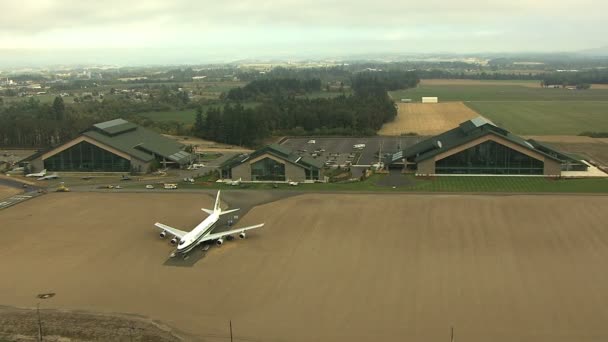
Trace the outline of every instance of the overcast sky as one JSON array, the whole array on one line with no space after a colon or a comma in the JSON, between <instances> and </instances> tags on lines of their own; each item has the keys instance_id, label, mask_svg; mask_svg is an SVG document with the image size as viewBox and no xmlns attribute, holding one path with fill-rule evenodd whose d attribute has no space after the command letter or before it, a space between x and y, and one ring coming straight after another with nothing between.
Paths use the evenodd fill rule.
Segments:
<instances>
[{"instance_id":1,"label":"overcast sky","mask_svg":"<svg viewBox=\"0 0 608 342\"><path fill-rule=\"evenodd\" d=\"M99 62L133 64L176 63L190 63L260 57L309 56L341 56L366 53L501 52L539 52L572 51L608 45L608 0L383 0L289 1L241 0L150 0L146 1L107 0L99 1L77 0L31 0L15 1L1 0L0 9L0 63L9 63L14 59L18 61L48 61L52 63Z\"/></svg>"}]
</instances>

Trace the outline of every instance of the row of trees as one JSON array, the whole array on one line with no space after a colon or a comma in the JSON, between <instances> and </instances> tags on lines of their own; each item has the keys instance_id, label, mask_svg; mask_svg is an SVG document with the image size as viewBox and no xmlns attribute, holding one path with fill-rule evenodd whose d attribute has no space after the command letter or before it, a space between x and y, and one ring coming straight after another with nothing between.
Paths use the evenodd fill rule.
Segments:
<instances>
[{"instance_id":1,"label":"row of trees","mask_svg":"<svg viewBox=\"0 0 608 342\"><path fill-rule=\"evenodd\" d=\"M61 97L56 97L52 104L42 103L33 97L22 101L13 101L0 107L0 146L35 147L50 147L64 142L74 137L95 123L114 119L120 117L142 125L152 127L164 132L176 134L188 134L188 127L181 123L175 122L156 122L137 115L143 112L170 110L173 106L159 102L134 102L124 98L107 98L102 101L94 101L77 103L66 105Z\"/></svg>"},{"instance_id":2,"label":"row of trees","mask_svg":"<svg viewBox=\"0 0 608 342\"><path fill-rule=\"evenodd\" d=\"M287 78L283 79L269 79L255 80L243 87L232 88L226 95L226 99L233 101L260 101L272 97L280 96L280 97L297 95L315 91L320 91L321 87L321 83L320 79L299 80L292 78Z\"/></svg>"},{"instance_id":3,"label":"row of trees","mask_svg":"<svg viewBox=\"0 0 608 342\"><path fill-rule=\"evenodd\" d=\"M171 134L186 134L192 132L198 136L226 143L252 146L272 134L315 135L345 135L374 134L384 123L394 119L397 112L394 104L387 94L387 90L414 86L419 82L415 73L397 72L352 73L353 96L342 95L334 98L297 98L294 93L321 90L321 79L274 79L253 81L251 85L241 88L256 94L255 98L260 104L254 108L246 108L239 102L252 97L248 96L229 98L206 111L198 110L194 127L174 121L154 121L140 115L141 113L198 107L202 103L192 103L185 92L161 85L155 96L147 101L133 101L123 96L107 96L102 100L80 102L66 105L59 96L50 104L41 103L33 97L23 101L13 101L0 107L0 146L36 147L44 148L60 144L74 137L95 123L122 117L138 124Z\"/></svg>"},{"instance_id":4,"label":"row of trees","mask_svg":"<svg viewBox=\"0 0 608 342\"><path fill-rule=\"evenodd\" d=\"M199 109L196 115L196 119L193 128L193 134L200 137L225 143L251 146L273 134L278 135L331 135L335 134L344 135L372 135L386 122L393 120L397 113L394 103L388 96L385 88L378 84L363 88L353 96L342 96L326 99L322 98L316 99L288 97L279 97L266 101L254 108L246 108L239 104L226 104L223 108L213 107L208 109L206 113Z\"/></svg>"},{"instance_id":5,"label":"row of trees","mask_svg":"<svg viewBox=\"0 0 608 342\"><path fill-rule=\"evenodd\" d=\"M0 109L0 145L5 146L33 147L52 146L67 140L93 123L99 121L92 117L84 115L75 111L71 108L65 106L61 98L58 96L52 104L43 104L31 98L26 101L15 102Z\"/></svg>"},{"instance_id":6,"label":"row of trees","mask_svg":"<svg viewBox=\"0 0 608 342\"><path fill-rule=\"evenodd\" d=\"M543 75L542 80L542 85L551 85L574 86L584 89L589 88L589 85L594 83L599 84L608 84L608 70L588 70L590 71L574 72L557 72Z\"/></svg>"},{"instance_id":7,"label":"row of trees","mask_svg":"<svg viewBox=\"0 0 608 342\"><path fill-rule=\"evenodd\" d=\"M416 87L420 81L419 77L415 72L397 71L366 71L354 75L351 80L351 85L356 94L361 95L369 95L370 91L378 94L372 94L380 96L380 92L384 92L391 90L403 89Z\"/></svg>"},{"instance_id":8,"label":"row of trees","mask_svg":"<svg viewBox=\"0 0 608 342\"><path fill-rule=\"evenodd\" d=\"M505 72L487 72L483 71L479 72L453 72L445 70L435 69L431 69L429 70L420 70L416 72L422 79L464 79L487 80L538 80L540 76L535 73L519 73L513 72L509 73Z\"/></svg>"}]
</instances>

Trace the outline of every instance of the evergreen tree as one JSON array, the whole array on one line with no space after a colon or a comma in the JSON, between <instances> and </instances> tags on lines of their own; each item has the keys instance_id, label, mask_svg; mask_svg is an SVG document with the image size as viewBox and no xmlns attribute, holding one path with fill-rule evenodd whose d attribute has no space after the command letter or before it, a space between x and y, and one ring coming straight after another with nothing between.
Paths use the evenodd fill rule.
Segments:
<instances>
[{"instance_id":1,"label":"evergreen tree","mask_svg":"<svg viewBox=\"0 0 608 342\"><path fill-rule=\"evenodd\" d=\"M52 112L54 116L55 120L59 121L63 120L64 115L65 111L65 106L62 97L58 96L57 97L56 96L52 105Z\"/></svg>"},{"instance_id":2,"label":"evergreen tree","mask_svg":"<svg viewBox=\"0 0 608 342\"><path fill-rule=\"evenodd\" d=\"M202 109L203 108L199 107L196 110L196 115L193 130L194 135L198 137L203 137L204 135L204 125Z\"/></svg>"}]
</instances>

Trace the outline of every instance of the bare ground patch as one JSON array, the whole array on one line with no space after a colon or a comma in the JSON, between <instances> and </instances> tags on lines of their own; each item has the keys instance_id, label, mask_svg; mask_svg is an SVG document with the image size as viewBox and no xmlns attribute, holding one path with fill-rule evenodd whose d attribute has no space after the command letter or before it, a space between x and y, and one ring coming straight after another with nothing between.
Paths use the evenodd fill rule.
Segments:
<instances>
[{"instance_id":1,"label":"bare ground patch","mask_svg":"<svg viewBox=\"0 0 608 342\"><path fill-rule=\"evenodd\" d=\"M228 321L232 319L236 341L366 341L377 340L432 341L448 340L450 326L455 327L456 339L470 342L607 341L608 299L605 294L608 283L605 261L608 257L607 196L512 196L307 194L259 206L250 211L238 224L266 223L265 227L251 233L247 240L229 242L208 252L207 256L189 267L166 266L165 261L171 248L151 224L158 221L188 230L203 217L199 208L211 205L212 197L199 194L66 193L43 196L0 212L2 236L0 240L0 303L22 307L35 307L37 293L56 292L56 296L45 301L45 307L108 313L120 312L139 314L196 335L196 341L227 341Z\"/></svg>"},{"instance_id":2,"label":"bare ground patch","mask_svg":"<svg viewBox=\"0 0 608 342\"><path fill-rule=\"evenodd\" d=\"M461 123L480 115L461 102L445 102L434 104L412 103L398 103L398 114L394 121L384 124L378 133L380 135L394 136L409 133L415 133L419 135L435 135L446 131L456 127Z\"/></svg>"},{"instance_id":3,"label":"bare ground patch","mask_svg":"<svg viewBox=\"0 0 608 342\"><path fill-rule=\"evenodd\" d=\"M0 200L6 198L7 198L20 193L23 191L21 190L16 188L5 186L0 185Z\"/></svg>"}]
</instances>

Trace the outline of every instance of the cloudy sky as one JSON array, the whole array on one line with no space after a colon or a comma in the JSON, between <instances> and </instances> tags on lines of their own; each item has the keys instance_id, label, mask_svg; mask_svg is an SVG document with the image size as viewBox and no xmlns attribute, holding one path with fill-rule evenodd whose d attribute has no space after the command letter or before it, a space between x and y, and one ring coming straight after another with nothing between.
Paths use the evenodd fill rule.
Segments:
<instances>
[{"instance_id":1,"label":"cloudy sky","mask_svg":"<svg viewBox=\"0 0 608 342\"><path fill-rule=\"evenodd\" d=\"M373 0L299 1L232 0L107 0L99 1L77 0L37 0L9 1L1 0L0 5L0 63L22 63L47 61L51 63L105 62L130 64L191 63L214 61L228 61L245 58L298 56L309 57L380 53L487 52L547 52L580 50L608 45L608 0Z\"/></svg>"}]
</instances>

